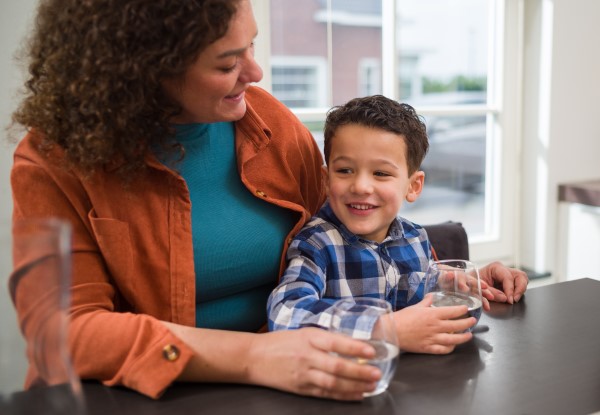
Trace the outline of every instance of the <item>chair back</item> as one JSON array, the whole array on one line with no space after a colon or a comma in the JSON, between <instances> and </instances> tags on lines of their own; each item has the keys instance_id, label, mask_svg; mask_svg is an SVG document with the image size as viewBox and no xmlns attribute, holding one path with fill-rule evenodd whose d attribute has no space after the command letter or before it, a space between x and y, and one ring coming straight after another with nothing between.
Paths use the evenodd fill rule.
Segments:
<instances>
[{"instance_id":1,"label":"chair back","mask_svg":"<svg viewBox=\"0 0 600 415\"><path fill-rule=\"evenodd\" d=\"M460 259L469 260L469 250L468 237L465 229L460 222L449 221L441 223L423 226L427 232L431 244L439 260L448 259Z\"/></svg>"}]
</instances>

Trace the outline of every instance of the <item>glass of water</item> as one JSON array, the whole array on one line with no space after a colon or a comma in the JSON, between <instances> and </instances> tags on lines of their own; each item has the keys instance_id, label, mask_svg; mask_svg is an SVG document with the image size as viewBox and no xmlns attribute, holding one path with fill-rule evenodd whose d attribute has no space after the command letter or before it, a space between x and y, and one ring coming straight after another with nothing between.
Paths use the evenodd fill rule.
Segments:
<instances>
[{"instance_id":1,"label":"glass of water","mask_svg":"<svg viewBox=\"0 0 600 415\"><path fill-rule=\"evenodd\" d=\"M387 389L396 369L399 351L397 338L392 319L392 309L390 304L384 300L375 298L358 297L339 300L335 303L330 326L330 331L341 333L363 341L374 347L376 354L372 360L351 358L362 364L367 364L380 368L382 376L374 391L364 394L365 397L378 395Z\"/></svg>"},{"instance_id":2,"label":"glass of water","mask_svg":"<svg viewBox=\"0 0 600 415\"><path fill-rule=\"evenodd\" d=\"M450 259L430 262L425 278L425 293L432 293L433 297L432 307L464 305L468 306L468 311L462 318L475 317L478 323L482 313L482 300L481 283L478 269L476 265L469 261L456 259Z\"/></svg>"}]
</instances>

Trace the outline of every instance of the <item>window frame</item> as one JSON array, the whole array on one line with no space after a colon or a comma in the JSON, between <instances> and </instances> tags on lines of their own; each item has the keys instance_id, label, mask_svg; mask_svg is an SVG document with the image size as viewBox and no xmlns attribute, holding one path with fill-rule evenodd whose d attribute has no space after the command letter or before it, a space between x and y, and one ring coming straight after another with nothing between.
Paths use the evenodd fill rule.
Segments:
<instances>
[{"instance_id":1,"label":"window frame","mask_svg":"<svg viewBox=\"0 0 600 415\"><path fill-rule=\"evenodd\" d=\"M327 81L327 61L323 58L312 56L292 56L278 55L280 56L270 58L270 65L269 72L272 78L272 68L276 66L282 68L293 68L314 69L315 71L316 87L313 89L316 91L315 98L318 105L312 107L322 107L326 106L327 98L327 91L326 87ZM272 92L274 87L274 79L271 79L271 87L270 92Z\"/></svg>"},{"instance_id":2,"label":"window frame","mask_svg":"<svg viewBox=\"0 0 600 415\"><path fill-rule=\"evenodd\" d=\"M486 176L492 180L486 180L486 232L484 236L469 235L472 261L484 263L495 260L511 264L518 263L519 241L515 230L520 228L518 211L520 192L518 177L520 162L522 91L523 12L523 0L492 0L488 18L495 35L490 38L488 64L489 70L494 76L488 77L488 99L486 105L434 106L416 107L417 112L425 117L436 116L487 116L486 151ZM394 57L396 49L395 32L396 1L382 0L382 94L394 98L398 80L393 74L397 73L397 63ZM265 76L259 85L271 92L269 14L270 0L252 0L260 34L257 40L257 61L262 66ZM329 107L293 110L301 121L307 123L323 120ZM449 218L439 218L440 222Z\"/></svg>"}]
</instances>

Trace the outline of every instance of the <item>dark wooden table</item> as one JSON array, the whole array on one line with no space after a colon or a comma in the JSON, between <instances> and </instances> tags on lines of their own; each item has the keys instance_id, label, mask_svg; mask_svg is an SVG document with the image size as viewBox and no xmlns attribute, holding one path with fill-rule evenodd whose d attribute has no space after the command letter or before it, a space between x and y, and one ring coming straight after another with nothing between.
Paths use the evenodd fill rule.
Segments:
<instances>
[{"instance_id":1,"label":"dark wooden table","mask_svg":"<svg viewBox=\"0 0 600 415\"><path fill-rule=\"evenodd\" d=\"M600 281L581 279L530 289L520 303L515 305L493 304L491 312L484 314L479 325L490 330L478 332L473 341L463 345L448 356L401 354L396 375L387 392L359 403L347 403L303 397L259 387L235 385L179 384L170 388L160 400L154 401L135 392L121 388L108 388L95 383L84 382L86 414L114 415L209 414L223 415L234 414L260 415L275 414L339 415L366 414L550 414L587 415L600 410ZM52 387L15 394L11 402L0 407L0 413L25 415L48 413Z\"/></svg>"}]
</instances>

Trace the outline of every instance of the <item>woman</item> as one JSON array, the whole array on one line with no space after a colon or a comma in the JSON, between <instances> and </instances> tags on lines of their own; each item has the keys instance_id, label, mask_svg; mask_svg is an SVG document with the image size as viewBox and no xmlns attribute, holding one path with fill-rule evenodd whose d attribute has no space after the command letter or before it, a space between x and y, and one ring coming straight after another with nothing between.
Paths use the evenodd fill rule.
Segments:
<instances>
[{"instance_id":1,"label":"woman","mask_svg":"<svg viewBox=\"0 0 600 415\"><path fill-rule=\"evenodd\" d=\"M75 368L83 379L97 379L108 385L124 385L156 399L174 381L216 381L259 384L301 394L352 400L373 389L380 376L379 370L336 357L330 352L367 358L375 352L363 344L316 329L256 334L266 321L265 302L284 266L283 255L290 239L325 200L321 172L322 159L311 135L283 105L250 83L260 81L262 73L253 56L253 39L258 33L249 0L178 1L174 0L42 0L29 48L30 70L28 93L14 115L15 122L27 127L29 132L16 150L12 181L15 219L39 216L56 216L68 220L73 226L70 344ZM25 338L40 315L35 315L35 301L18 285L13 297ZM526 289L513 271L499 266L488 275L505 284L504 292L520 296ZM47 383L33 365L27 376L27 386ZM34 304L32 317L26 318L28 304ZM500 290L496 298L506 300Z\"/></svg>"}]
</instances>

